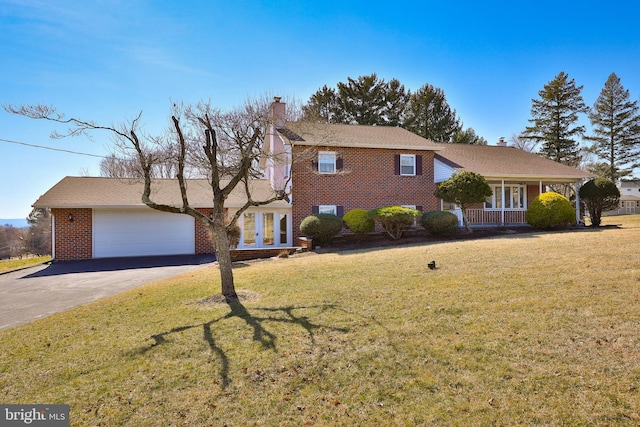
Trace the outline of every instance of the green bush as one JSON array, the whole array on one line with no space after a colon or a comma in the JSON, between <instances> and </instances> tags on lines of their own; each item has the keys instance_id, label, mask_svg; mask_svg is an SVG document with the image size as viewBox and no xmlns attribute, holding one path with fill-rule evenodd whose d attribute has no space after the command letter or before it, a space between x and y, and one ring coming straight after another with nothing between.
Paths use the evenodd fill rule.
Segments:
<instances>
[{"instance_id":1,"label":"green bush","mask_svg":"<svg viewBox=\"0 0 640 427\"><path fill-rule=\"evenodd\" d=\"M527 223L535 227L547 228L562 227L570 224L574 224L576 220L575 215L575 210L567 198L555 192L546 192L536 197L530 205L526 214L526 219Z\"/></svg>"},{"instance_id":2,"label":"green bush","mask_svg":"<svg viewBox=\"0 0 640 427\"><path fill-rule=\"evenodd\" d=\"M579 197L584 202L589 213L592 225L596 227L600 226L602 213L608 210L613 210L617 208L619 203L620 193L615 183L610 180L603 178L596 178L585 183L579 190Z\"/></svg>"},{"instance_id":3,"label":"green bush","mask_svg":"<svg viewBox=\"0 0 640 427\"><path fill-rule=\"evenodd\" d=\"M421 220L421 225L431 234L436 236L449 235L455 233L458 229L459 220L455 214L447 211L431 211L423 213Z\"/></svg>"},{"instance_id":4,"label":"green bush","mask_svg":"<svg viewBox=\"0 0 640 427\"><path fill-rule=\"evenodd\" d=\"M342 218L344 223L345 227L357 235L362 235L373 232L375 229L375 221L369 215L368 211L363 209L354 209L347 212Z\"/></svg>"},{"instance_id":5,"label":"green bush","mask_svg":"<svg viewBox=\"0 0 640 427\"><path fill-rule=\"evenodd\" d=\"M342 230L343 224L342 220L334 214L321 213L309 216L303 219L300 226L300 231L307 236L312 238L314 242L320 245L324 245L330 243L335 236Z\"/></svg>"},{"instance_id":6,"label":"green bush","mask_svg":"<svg viewBox=\"0 0 640 427\"><path fill-rule=\"evenodd\" d=\"M369 211L369 216L381 224L384 229L390 237L395 240L399 239L402 235L403 231L413 226L415 219L419 214L419 211L410 208L406 208L399 206L390 206L373 209L374 210Z\"/></svg>"}]
</instances>

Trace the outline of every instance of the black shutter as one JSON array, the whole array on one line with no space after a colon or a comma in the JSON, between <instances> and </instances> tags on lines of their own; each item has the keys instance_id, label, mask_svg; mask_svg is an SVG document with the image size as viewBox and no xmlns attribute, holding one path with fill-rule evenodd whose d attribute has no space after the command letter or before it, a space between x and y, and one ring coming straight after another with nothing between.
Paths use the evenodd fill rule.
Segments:
<instances>
[{"instance_id":1,"label":"black shutter","mask_svg":"<svg viewBox=\"0 0 640 427\"><path fill-rule=\"evenodd\" d=\"M400 175L400 155L398 154L394 154L394 174L396 175Z\"/></svg>"},{"instance_id":2,"label":"black shutter","mask_svg":"<svg viewBox=\"0 0 640 427\"><path fill-rule=\"evenodd\" d=\"M422 155L416 155L416 175L422 175L423 171L422 173L423 168Z\"/></svg>"},{"instance_id":3,"label":"black shutter","mask_svg":"<svg viewBox=\"0 0 640 427\"><path fill-rule=\"evenodd\" d=\"M338 217L341 218L344 216L344 207L342 206L336 206L336 212Z\"/></svg>"},{"instance_id":4,"label":"black shutter","mask_svg":"<svg viewBox=\"0 0 640 427\"><path fill-rule=\"evenodd\" d=\"M311 165L312 171L318 171L318 162L317 158L311 161Z\"/></svg>"},{"instance_id":5,"label":"black shutter","mask_svg":"<svg viewBox=\"0 0 640 427\"><path fill-rule=\"evenodd\" d=\"M417 210L421 212L423 211L423 206L417 205L416 207L416 211Z\"/></svg>"},{"instance_id":6,"label":"black shutter","mask_svg":"<svg viewBox=\"0 0 640 427\"><path fill-rule=\"evenodd\" d=\"M315 205L313 206L312 207L312 214L314 214L314 215L319 213L319 206Z\"/></svg>"},{"instance_id":7,"label":"black shutter","mask_svg":"<svg viewBox=\"0 0 640 427\"><path fill-rule=\"evenodd\" d=\"M343 158L341 157L337 157L336 160L336 170L338 171L342 171L343 169Z\"/></svg>"}]
</instances>

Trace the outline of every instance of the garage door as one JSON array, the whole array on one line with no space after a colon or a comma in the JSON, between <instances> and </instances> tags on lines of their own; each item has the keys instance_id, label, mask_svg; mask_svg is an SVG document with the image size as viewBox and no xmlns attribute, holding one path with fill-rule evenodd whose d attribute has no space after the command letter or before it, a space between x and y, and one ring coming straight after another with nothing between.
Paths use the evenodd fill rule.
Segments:
<instances>
[{"instance_id":1,"label":"garage door","mask_svg":"<svg viewBox=\"0 0 640 427\"><path fill-rule=\"evenodd\" d=\"M166 213L149 209L142 210L94 210L93 240L94 258L137 256L187 254L195 253L194 219L187 215Z\"/></svg>"}]
</instances>

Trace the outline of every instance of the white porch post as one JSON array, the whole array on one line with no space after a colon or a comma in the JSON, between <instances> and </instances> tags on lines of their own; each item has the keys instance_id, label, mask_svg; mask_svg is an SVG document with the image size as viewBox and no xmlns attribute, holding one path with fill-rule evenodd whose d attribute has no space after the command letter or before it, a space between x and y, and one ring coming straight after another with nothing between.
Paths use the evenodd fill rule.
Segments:
<instances>
[{"instance_id":1,"label":"white porch post","mask_svg":"<svg viewBox=\"0 0 640 427\"><path fill-rule=\"evenodd\" d=\"M542 180L540 180L539 183L539 195L542 194Z\"/></svg>"},{"instance_id":2,"label":"white porch post","mask_svg":"<svg viewBox=\"0 0 640 427\"><path fill-rule=\"evenodd\" d=\"M575 198L576 219L576 223L580 225L580 218L581 220L580 213L580 203L579 192L580 186L581 188L580 182L576 182L575 185L575 192L576 200Z\"/></svg>"},{"instance_id":3,"label":"white porch post","mask_svg":"<svg viewBox=\"0 0 640 427\"><path fill-rule=\"evenodd\" d=\"M504 225L505 221L505 189L504 185L505 183L503 179L501 182L501 224Z\"/></svg>"}]
</instances>

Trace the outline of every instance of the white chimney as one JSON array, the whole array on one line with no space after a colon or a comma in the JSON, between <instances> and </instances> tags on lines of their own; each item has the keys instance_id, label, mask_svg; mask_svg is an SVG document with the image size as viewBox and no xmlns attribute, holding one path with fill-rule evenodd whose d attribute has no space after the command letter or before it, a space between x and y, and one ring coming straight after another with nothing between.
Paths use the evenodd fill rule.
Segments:
<instances>
[{"instance_id":1,"label":"white chimney","mask_svg":"<svg viewBox=\"0 0 640 427\"><path fill-rule=\"evenodd\" d=\"M270 107L270 113L269 118L272 122L276 128L280 128L284 127L286 120L286 103L281 102L281 97L274 97L274 101L272 103Z\"/></svg>"},{"instance_id":2,"label":"white chimney","mask_svg":"<svg viewBox=\"0 0 640 427\"><path fill-rule=\"evenodd\" d=\"M496 145L502 147L506 147L507 145L507 140L506 142L505 137L500 137Z\"/></svg>"}]
</instances>

